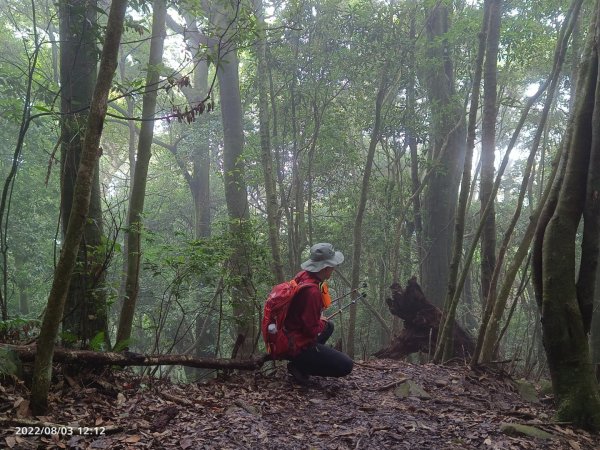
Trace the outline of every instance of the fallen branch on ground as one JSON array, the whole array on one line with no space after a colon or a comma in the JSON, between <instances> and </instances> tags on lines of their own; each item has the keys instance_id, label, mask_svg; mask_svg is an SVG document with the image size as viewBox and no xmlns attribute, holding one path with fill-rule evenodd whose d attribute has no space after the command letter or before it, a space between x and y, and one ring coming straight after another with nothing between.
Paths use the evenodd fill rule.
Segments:
<instances>
[{"instance_id":1,"label":"fallen branch on ground","mask_svg":"<svg viewBox=\"0 0 600 450\"><path fill-rule=\"evenodd\" d=\"M187 355L146 355L128 352L119 353L109 352L98 352L86 350L77 350L61 348L56 348L54 354L54 362L82 364L96 366L110 365L123 366L145 366L168 365L178 365L199 368L211 369L244 370L258 370L266 361L270 360L270 356L266 354L247 359L204 358ZM18 345L0 344L0 348L8 349L16 353L22 362L30 362L35 359L36 351L36 345Z\"/></svg>"}]
</instances>

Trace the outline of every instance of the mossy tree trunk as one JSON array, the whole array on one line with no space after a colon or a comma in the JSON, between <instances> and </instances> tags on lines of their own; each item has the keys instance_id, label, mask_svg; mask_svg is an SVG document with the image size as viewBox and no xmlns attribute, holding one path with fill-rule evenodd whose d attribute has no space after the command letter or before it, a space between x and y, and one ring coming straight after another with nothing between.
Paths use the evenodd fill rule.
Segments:
<instances>
[{"instance_id":1,"label":"mossy tree trunk","mask_svg":"<svg viewBox=\"0 0 600 450\"><path fill-rule=\"evenodd\" d=\"M598 77L598 50L596 42L600 28L597 16L595 25L591 30L581 73L581 81L578 85L574 115L568 134L572 133L567 147L568 159L563 180L553 212L546 226L538 230L542 237L541 258L534 261L541 266L541 290L538 282L536 296L541 302L543 339L557 405L557 418L593 430L600 430L600 398L591 361L587 335L591 318L590 300L594 294L599 235L597 201L600 185L598 178L600 174L600 81ZM584 237L582 243L581 268L577 277L576 271L577 259L576 245L578 226L584 217ZM597 4L596 15L600 9Z\"/></svg>"},{"instance_id":2,"label":"mossy tree trunk","mask_svg":"<svg viewBox=\"0 0 600 450\"><path fill-rule=\"evenodd\" d=\"M67 224L73 205L73 196L84 138L89 107L96 79L96 69L98 58L97 37L97 0L64 0L59 3L60 34L61 132L61 202L62 234L64 239L66 234ZM77 264L72 276L67 297L63 321L63 332L69 335L66 343L78 342L84 345L101 332L107 332L107 316L105 295L101 285L105 277L105 253L101 247L103 231L100 184L97 166L94 175L88 218L77 258Z\"/></svg>"}]
</instances>

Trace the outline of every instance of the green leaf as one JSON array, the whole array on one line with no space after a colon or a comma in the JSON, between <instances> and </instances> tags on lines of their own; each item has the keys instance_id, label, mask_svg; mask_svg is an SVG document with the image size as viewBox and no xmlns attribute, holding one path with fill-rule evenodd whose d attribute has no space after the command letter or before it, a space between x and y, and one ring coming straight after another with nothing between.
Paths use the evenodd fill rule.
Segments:
<instances>
[{"instance_id":1,"label":"green leaf","mask_svg":"<svg viewBox=\"0 0 600 450\"><path fill-rule=\"evenodd\" d=\"M33 108L39 111L46 112L50 113L53 112L52 110L44 106L40 105L34 105Z\"/></svg>"},{"instance_id":2,"label":"green leaf","mask_svg":"<svg viewBox=\"0 0 600 450\"><path fill-rule=\"evenodd\" d=\"M91 340L89 345L91 350L98 351L100 351L104 349L105 339L105 334L102 330L101 332L97 333L92 340Z\"/></svg>"}]
</instances>

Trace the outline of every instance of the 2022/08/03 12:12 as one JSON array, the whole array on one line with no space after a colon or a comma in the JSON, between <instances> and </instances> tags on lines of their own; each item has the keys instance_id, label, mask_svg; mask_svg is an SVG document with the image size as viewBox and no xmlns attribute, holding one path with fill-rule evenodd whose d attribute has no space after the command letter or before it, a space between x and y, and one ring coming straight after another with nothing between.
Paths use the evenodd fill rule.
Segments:
<instances>
[{"instance_id":1,"label":"2022/08/03 12:12","mask_svg":"<svg viewBox=\"0 0 600 450\"><path fill-rule=\"evenodd\" d=\"M24 436L49 435L64 435L68 436L75 435L95 435L97 436L104 435L106 431L106 427L83 427L61 426L25 426L21 427L16 427L15 431L17 435Z\"/></svg>"}]
</instances>

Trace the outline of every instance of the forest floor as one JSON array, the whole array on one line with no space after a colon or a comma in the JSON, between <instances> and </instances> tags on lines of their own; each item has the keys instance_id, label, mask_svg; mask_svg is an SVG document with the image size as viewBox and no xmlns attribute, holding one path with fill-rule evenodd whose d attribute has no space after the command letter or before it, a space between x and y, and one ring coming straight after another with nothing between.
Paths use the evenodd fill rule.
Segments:
<instances>
[{"instance_id":1,"label":"forest floor","mask_svg":"<svg viewBox=\"0 0 600 450\"><path fill-rule=\"evenodd\" d=\"M0 386L0 448L25 449L370 449L550 449L588 450L600 448L600 436L554 422L551 398L541 397L526 402L519 393L515 382L500 371L471 370L466 366L413 365L402 361L374 360L357 363L351 375L342 379L312 378L309 387L298 386L289 379L283 363L267 363L260 372L240 373L203 383L179 384L134 376L128 371L106 372L101 376L59 376L50 398L50 411L46 417L29 417L27 391L21 382L4 380ZM548 433L544 439L503 431L505 424L523 424L533 426ZM35 435L37 422L62 426L55 435Z\"/></svg>"}]
</instances>

